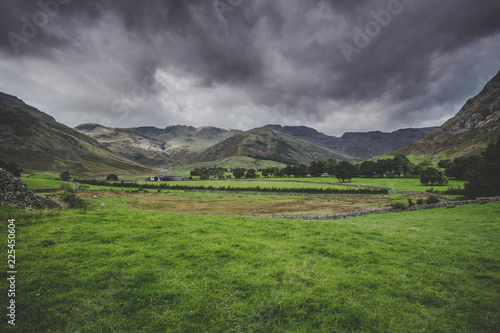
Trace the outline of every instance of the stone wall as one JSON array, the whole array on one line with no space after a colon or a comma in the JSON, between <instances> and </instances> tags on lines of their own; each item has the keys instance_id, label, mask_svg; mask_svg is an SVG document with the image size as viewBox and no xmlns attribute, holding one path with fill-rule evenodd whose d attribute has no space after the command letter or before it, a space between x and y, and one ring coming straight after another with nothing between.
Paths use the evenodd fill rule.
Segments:
<instances>
[{"instance_id":1,"label":"stone wall","mask_svg":"<svg viewBox=\"0 0 500 333\"><path fill-rule=\"evenodd\" d=\"M313 220L330 220L346 218L350 218L360 216L376 214L381 214L393 212L397 212L391 207L384 207L382 208L369 210L344 213L328 215L301 215L285 216L281 215L275 216L259 216L262 217L273 218L290 219ZM432 204L415 205L409 208L404 211L417 211L421 210L438 208L451 207L470 204L476 204L500 201L500 197L486 197L484 198L479 198L472 200L449 201Z\"/></svg>"},{"instance_id":2,"label":"stone wall","mask_svg":"<svg viewBox=\"0 0 500 333\"><path fill-rule=\"evenodd\" d=\"M28 208L57 209L61 209L62 206L49 197L37 195L30 190L28 188L26 184L14 176L9 172L0 169L0 206L9 205L16 207L19 206Z\"/></svg>"}]
</instances>

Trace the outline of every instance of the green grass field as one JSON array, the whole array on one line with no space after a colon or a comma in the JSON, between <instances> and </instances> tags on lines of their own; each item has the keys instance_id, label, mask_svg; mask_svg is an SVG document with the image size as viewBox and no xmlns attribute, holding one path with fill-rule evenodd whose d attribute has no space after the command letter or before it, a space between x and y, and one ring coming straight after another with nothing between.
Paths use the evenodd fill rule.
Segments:
<instances>
[{"instance_id":1,"label":"green grass field","mask_svg":"<svg viewBox=\"0 0 500 333\"><path fill-rule=\"evenodd\" d=\"M126 197L104 197L93 203L93 208L87 211L69 210L54 213L0 207L0 219L16 218L16 327L12 328L6 322L7 290L6 269L0 272L1 306L3 312L2 332L293 332L496 332L500 326L500 203L371 216L334 221L309 222L228 216L222 217L181 215L155 211L141 211L130 207ZM0 228L1 252L7 262L7 226Z\"/></svg>"},{"instance_id":2,"label":"green grass field","mask_svg":"<svg viewBox=\"0 0 500 333\"><path fill-rule=\"evenodd\" d=\"M74 188L77 186L73 183L65 182L55 179L59 176L52 174L47 173L31 172L28 173L23 173L21 180L27 184L29 189L46 189L59 188L62 183L67 183Z\"/></svg>"},{"instance_id":3,"label":"green grass field","mask_svg":"<svg viewBox=\"0 0 500 333\"><path fill-rule=\"evenodd\" d=\"M191 186L236 187L243 188L248 187L273 188L340 188L338 189L353 188L342 184L334 177L318 177L296 178L292 177L290 178L262 178L255 180L206 180L184 181L152 182L138 182L138 184L158 185L165 184L171 186L179 185L186 186ZM425 191L431 188L441 190L445 190L449 187L464 187L464 181L454 180L450 180L448 185L442 186L431 186L421 184L418 178L356 178L346 182L347 185L363 185L393 188L398 191ZM331 183L333 184L321 184L321 182ZM101 186L101 188L106 188L106 186Z\"/></svg>"},{"instance_id":4,"label":"green grass field","mask_svg":"<svg viewBox=\"0 0 500 333\"><path fill-rule=\"evenodd\" d=\"M433 186L421 184L419 178L354 178L350 181L346 181L346 184L350 184L365 185L381 187L388 187L393 188L397 191L425 191L430 188L441 190L444 190L451 186L456 187L464 187L465 181L455 180L449 180L448 185L440 186L435 185ZM318 177L314 178L290 178L296 180L319 182L340 182L334 177Z\"/></svg>"},{"instance_id":5,"label":"green grass field","mask_svg":"<svg viewBox=\"0 0 500 333\"><path fill-rule=\"evenodd\" d=\"M189 181L180 181L158 182L152 182L147 184L164 184L172 186L178 185L187 186L202 186L209 187L207 186L220 187L230 187L249 188L258 186L261 188L328 188L336 188L343 189L347 186L328 184L322 184L306 183L289 181L282 179L261 179L253 181L245 180L211 180Z\"/></svg>"}]
</instances>

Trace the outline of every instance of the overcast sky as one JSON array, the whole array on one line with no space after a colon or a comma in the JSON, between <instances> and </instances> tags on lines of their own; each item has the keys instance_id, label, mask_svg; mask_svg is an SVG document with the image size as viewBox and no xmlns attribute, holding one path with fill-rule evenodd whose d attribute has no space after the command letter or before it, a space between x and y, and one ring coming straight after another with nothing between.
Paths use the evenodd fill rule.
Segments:
<instances>
[{"instance_id":1,"label":"overcast sky","mask_svg":"<svg viewBox=\"0 0 500 333\"><path fill-rule=\"evenodd\" d=\"M1 0L0 5L0 91L14 95L69 126L92 122L114 127L189 125L197 127L207 125L245 130L269 124L306 125L330 135L339 135L348 131L394 130L410 127L438 126L457 113L466 100L479 92L486 82L500 70L500 1L496 0L211 0L161 0L155 1L93 0Z\"/></svg>"}]
</instances>

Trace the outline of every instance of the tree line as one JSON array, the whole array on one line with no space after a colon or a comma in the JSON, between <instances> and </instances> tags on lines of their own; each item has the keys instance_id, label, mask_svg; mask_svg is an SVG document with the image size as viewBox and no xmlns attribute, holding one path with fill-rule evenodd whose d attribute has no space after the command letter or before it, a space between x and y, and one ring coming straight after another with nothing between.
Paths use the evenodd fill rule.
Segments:
<instances>
[{"instance_id":1,"label":"tree line","mask_svg":"<svg viewBox=\"0 0 500 333\"><path fill-rule=\"evenodd\" d=\"M374 176L391 178L396 177L419 177L422 183L428 185L444 185L449 182L443 171L433 165L431 161L426 160L417 164L411 163L405 155L400 154L391 159L380 159L376 161L371 160L363 161L362 163L354 164L348 161L337 161L331 158L324 161L313 161L308 166L303 164L297 166L289 165L283 168L275 167L266 168L262 170L262 177L305 177L309 176L314 177L319 177L326 173L330 176L335 177L340 181L344 182L350 180L355 177L360 177L373 178Z\"/></svg>"},{"instance_id":2,"label":"tree line","mask_svg":"<svg viewBox=\"0 0 500 333\"><path fill-rule=\"evenodd\" d=\"M146 189L161 190L202 190L213 191L240 192L254 192L277 193L293 193L316 194L368 194L372 195L379 194L387 194L387 189L367 188L297 188L259 187L261 186L246 187L218 186L207 186L199 185L195 186L178 184L170 185L166 183L156 184L145 183L141 184L134 182L123 182L125 181L111 183L107 181L100 181L95 179L91 180L74 180L80 183L90 185L105 186L123 188L136 188L142 190Z\"/></svg>"}]
</instances>

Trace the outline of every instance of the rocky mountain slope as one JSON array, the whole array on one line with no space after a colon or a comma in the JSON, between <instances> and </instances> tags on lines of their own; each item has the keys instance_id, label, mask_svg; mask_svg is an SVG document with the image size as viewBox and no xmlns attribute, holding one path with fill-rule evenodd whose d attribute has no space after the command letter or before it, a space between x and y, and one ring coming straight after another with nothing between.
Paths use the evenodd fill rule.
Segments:
<instances>
[{"instance_id":1,"label":"rocky mountain slope","mask_svg":"<svg viewBox=\"0 0 500 333\"><path fill-rule=\"evenodd\" d=\"M68 170L75 174L115 172L125 171L142 173L149 170L111 151L95 140L75 130L57 122L54 118L26 104L21 99L0 92L0 157L7 162L14 162L24 168L29 168L38 170L57 171Z\"/></svg>"},{"instance_id":2,"label":"rocky mountain slope","mask_svg":"<svg viewBox=\"0 0 500 333\"><path fill-rule=\"evenodd\" d=\"M366 132L348 132L339 137L329 136L319 132L314 129L303 126L291 126L267 125L266 128L270 128L277 132L284 133L315 144L347 155L356 160L363 160L382 155L408 145L422 138L431 133L440 127L416 128L401 129L390 133L386 133L378 131Z\"/></svg>"},{"instance_id":3,"label":"rocky mountain slope","mask_svg":"<svg viewBox=\"0 0 500 333\"><path fill-rule=\"evenodd\" d=\"M286 164L297 163L309 164L311 162L317 160L324 160L331 158L346 160L352 159L351 157L317 145L308 141L302 140L287 134L277 132L270 128L263 127L254 129L237 134L207 149L193 158L190 162L195 163L202 162L217 161L236 156L245 156L262 160L269 160Z\"/></svg>"},{"instance_id":4,"label":"rocky mountain slope","mask_svg":"<svg viewBox=\"0 0 500 333\"><path fill-rule=\"evenodd\" d=\"M488 143L497 138L500 134L500 71L488 82L480 93L467 101L460 111L437 130L424 138L404 148L394 152L393 154L399 153L419 155L438 155L446 157L454 157L464 155L477 154L484 150Z\"/></svg>"},{"instance_id":5,"label":"rocky mountain slope","mask_svg":"<svg viewBox=\"0 0 500 333\"><path fill-rule=\"evenodd\" d=\"M232 136L241 132L240 130L222 129L208 126L197 128L190 126L172 126L162 129L151 127L127 128L110 128L95 124L85 124L75 127L76 130L97 140L111 150L141 164L154 167L169 166L177 164L181 164L192 158L198 153Z\"/></svg>"}]
</instances>

